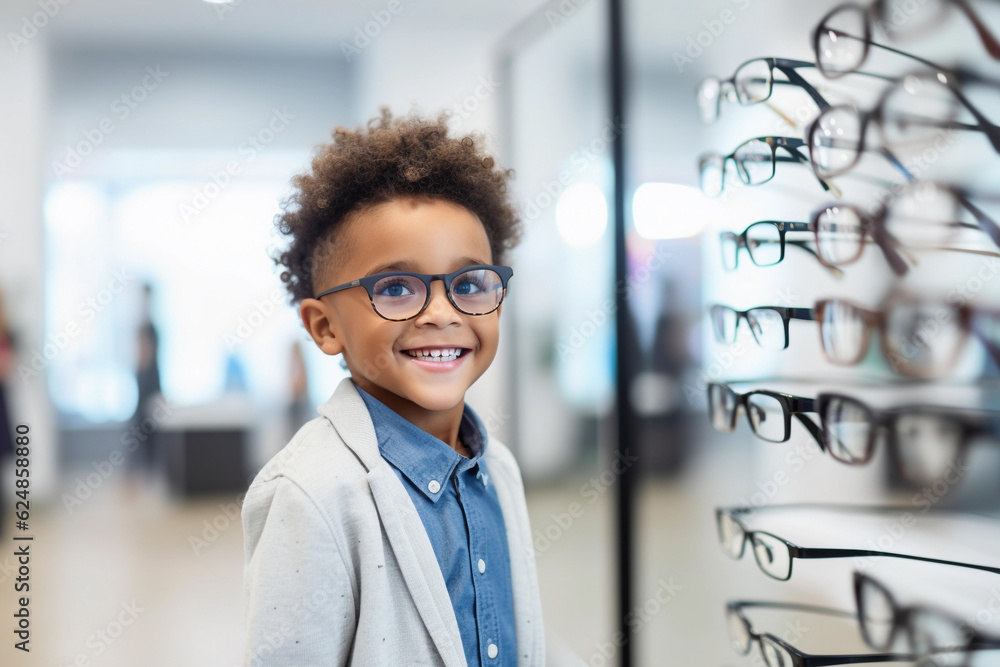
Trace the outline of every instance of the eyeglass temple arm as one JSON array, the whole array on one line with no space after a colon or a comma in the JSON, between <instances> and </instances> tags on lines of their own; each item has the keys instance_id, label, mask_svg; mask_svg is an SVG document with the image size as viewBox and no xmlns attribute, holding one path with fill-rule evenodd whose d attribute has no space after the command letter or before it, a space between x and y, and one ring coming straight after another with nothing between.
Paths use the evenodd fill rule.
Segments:
<instances>
[{"instance_id":1,"label":"eyeglass temple arm","mask_svg":"<svg viewBox=\"0 0 1000 667\"><path fill-rule=\"evenodd\" d=\"M965 95L954 84L949 87L962 104L966 107L976 120L976 124L965 123L958 121L945 121L915 116L908 116L903 119L915 125L920 121L924 121L923 126L928 127L935 127L943 129L949 129L973 131L980 131L986 134L995 151L1000 152L1000 128L985 117L979 109L969 101Z\"/></svg>"},{"instance_id":2,"label":"eyeglass temple arm","mask_svg":"<svg viewBox=\"0 0 1000 667\"><path fill-rule=\"evenodd\" d=\"M940 559L888 552L854 549L812 548L798 547L790 547L793 557L805 559L819 559L857 557L891 557L967 568L990 572L996 574L1000 574L1000 568Z\"/></svg>"},{"instance_id":3,"label":"eyeglass temple arm","mask_svg":"<svg viewBox=\"0 0 1000 667\"><path fill-rule=\"evenodd\" d=\"M1000 247L1000 228L995 221L980 209L969 201L968 197L960 193L958 196L959 201L976 219L980 226L995 243Z\"/></svg>"},{"instance_id":4,"label":"eyeglass temple arm","mask_svg":"<svg viewBox=\"0 0 1000 667\"><path fill-rule=\"evenodd\" d=\"M791 138L784 138L785 143L777 144L777 147L784 149L792 157L786 157L774 155L775 162L796 162L808 167L812 167L809 158L799 153L797 149L807 146L804 141ZM813 172L824 191L833 192L835 196L840 197L841 193L834 185L821 178Z\"/></svg>"},{"instance_id":5,"label":"eyeglass temple arm","mask_svg":"<svg viewBox=\"0 0 1000 667\"><path fill-rule=\"evenodd\" d=\"M897 239L890 234L885 228L884 222L876 222L869 231L870 235L883 254L890 267L896 275L904 275L909 271L909 267L901 255L899 249L900 244ZM916 263L915 259L907 253L907 256Z\"/></svg>"},{"instance_id":6,"label":"eyeglass temple arm","mask_svg":"<svg viewBox=\"0 0 1000 667\"><path fill-rule=\"evenodd\" d=\"M900 159L896 157L894 153L885 146L879 148L877 152L884 156L895 168L901 172L908 182L912 182L916 179L911 172L905 167Z\"/></svg>"},{"instance_id":7,"label":"eyeglass temple arm","mask_svg":"<svg viewBox=\"0 0 1000 667\"><path fill-rule=\"evenodd\" d=\"M801 654L803 667L825 667L849 664L860 664L880 662L911 662L919 659L923 656L912 654L883 653L879 654L823 655L819 656L815 655Z\"/></svg>"},{"instance_id":8,"label":"eyeglass temple arm","mask_svg":"<svg viewBox=\"0 0 1000 667\"><path fill-rule=\"evenodd\" d=\"M819 259L818 253L811 248L806 241L800 240L786 240L786 244L798 247ZM836 267L820 263L825 268L839 278L843 275L843 271Z\"/></svg>"},{"instance_id":9,"label":"eyeglass temple arm","mask_svg":"<svg viewBox=\"0 0 1000 667\"><path fill-rule=\"evenodd\" d=\"M816 509L880 514L880 513L897 514L914 511L914 506L898 505L860 505L836 503L803 502L801 503L779 503L760 506L717 508L723 512L736 515L747 514L766 509ZM968 512L962 512L941 508L935 508L933 513L950 512L956 512L962 514L968 514Z\"/></svg>"},{"instance_id":10,"label":"eyeglass temple arm","mask_svg":"<svg viewBox=\"0 0 1000 667\"><path fill-rule=\"evenodd\" d=\"M984 47L991 57L996 60L1000 60L1000 44L966 0L951 0L969 19L977 33Z\"/></svg>"},{"instance_id":11,"label":"eyeglass temple arm","mask_svg":"<svg viewBox=\"0 0 1000 667\"><path fill-rule=\"evenodd\" d=\"M788 77L788 83L802 88L813 100L818 106L821 112L827 109L831 106L819 92L816 88L800 75L793 67L785 66L777 62L776 63L777 68ZM779 81L774 81L774 83L784 84L787 82ZM811 62L807 66L814 66Z\"/></svg>"},{"instance_id":12,"label":"eyeglass temple arm","mask_svg":"<svg viewBox=\"0 0 1000 667\"><path fill-rule=\"evenodd\" d=\"M793 415L809 432L817 443L821 451L826 451L826 445L821 428L811 419L803 413L812 412L816 412L816 404L815 399L800 397L790 397ZM789 311L796 311L796 316L790 312L789 315L798 319L804 319L813 320L812 309L796 308L790 308ZM809 313L808 317L801 316L805 313Z\"/></svg>"},{"instance_id":13,"label":"eyeglass temple arm","mask_svg":"<svg viewBox=\"0 0 1000 667\"><path fill-rule=\"evenodd\" d=\"M856 618L857 613L832 608L800 603L773 601L735 600L727 602L727 607L746 608L763 608L784 609L800 611L844 617Z\"/></svg>"},{"instance_id":14,"label":"eyeglass temple arm","mask_svg":"<svg viewBox=\"0 0 1000 667\"><path fill-rule=\"evenodd\" d=\"M926 66L939 71L949 72L950 70L938 64L911 53L899 50L882 43L870 41L870 45L877 47L898 55L909 58ZM843 36L855 39L859 41L864 41L863 39L837 30Z\"/></svg>"},{"instance_id":15,"label":"eyeglass temple arm","mask_svg":"<svg viewBox=\"0 0 1000 667\"><path fill-rule=\"evenodd\" d=\"M322 292L314 297L314 298L318 299L325 295L346 289L358 286L361 284L360 280L354 280L349 283L346 283L329 289Z\"/></svg>"}]
</instances>

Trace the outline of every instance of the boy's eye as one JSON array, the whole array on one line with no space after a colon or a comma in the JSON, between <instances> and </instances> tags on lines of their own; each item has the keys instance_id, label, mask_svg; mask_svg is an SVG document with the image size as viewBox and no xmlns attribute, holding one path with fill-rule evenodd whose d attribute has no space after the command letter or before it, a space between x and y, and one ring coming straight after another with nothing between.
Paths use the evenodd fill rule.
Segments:
<instances>
[{"instance_id":1,"label":"boy's eye","mask_svg":"<svg viewBox=\"0 0 1000 667\"><path fill-rule=\"evenodd\" d=\"M379 283L374 290L376 295L391 298L396 298L414 295L416 292L407 279L391 279Z\"/></svg>"},{"instance_id":2,"label":"boy's eye","mask_svg":"<svg viewBox=\"0 0 1000 667\"><path fill-rule=\"evenodd\" d=\"M478 293L484 291L484 285L473 277L461 277L453 283L453 293L460 295L469 295Z\"/></svg>"}]
</instances>

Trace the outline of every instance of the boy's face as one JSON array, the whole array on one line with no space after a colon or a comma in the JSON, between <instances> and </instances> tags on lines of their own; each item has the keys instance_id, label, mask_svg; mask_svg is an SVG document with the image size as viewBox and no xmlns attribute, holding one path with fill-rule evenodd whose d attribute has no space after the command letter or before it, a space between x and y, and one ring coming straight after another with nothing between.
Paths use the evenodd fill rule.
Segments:
<instances>
[{"instance_id":1,"label":"boy's face","mask_svg":"<svg viewBox=\"0 0 1000 667\"><path fill-rule=\"evenodd\" d=\"M486 315L470 316L457 311L447 297L443 281L437 280L431 282L430 300L425 310L414 319L398 322L386 320L374 312L366 290L361 286L326 295L322 300L304 299L300 307L302 320L320 349L331 355L342 353L355 383L398 413L411 416L415 410L442 411L462 406L466 390L486 371L497 353L500 309ZM432 274L447 274L469 264L492 264L491 248L483 224L466 208L442 199L396 199L370 208L346 222L340 234L352 251L345 262L319 279L323 283L314 285L315 293L375 273L398 270ZM456 362L449 363L417 361L403 350L428 347L466 348Z\"/></svg>"}]
</instances>

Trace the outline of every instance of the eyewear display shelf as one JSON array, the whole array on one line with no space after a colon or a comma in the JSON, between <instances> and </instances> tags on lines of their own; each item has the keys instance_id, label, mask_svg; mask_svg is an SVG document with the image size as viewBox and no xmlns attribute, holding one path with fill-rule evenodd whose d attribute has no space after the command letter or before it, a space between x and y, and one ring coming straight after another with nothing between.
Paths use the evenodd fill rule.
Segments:
<instances>
[{"instance_id":1,"label":"eyewear display shelf","mask_svg":"<svg viewBox=\"0 0 1000 667\"><path fill-rule=\"evenodd\" d=\"M696 90L696 103L704 124L774 111L773 123L697 160L701 185L716 225L705 234L705 306L712 342L706 358L738 345L743 353L724 377L706 387L712 427L771 447L808 446L829 466L845 465L860 484L833 490L821 480L808 489L791 482L779 502L734 506L721 499L714 518L721 548L733 559L751 560L775 584L769 600L730 599L723 610L732 649L759 664L778 667L892 662L964 666L1000 665L1000 630L980 619L988 594L977 604L955 603L961 575L994 587L1000 570L1000 548L983 537L1000 534L998 517L1000 456L1000 402L996 379L1000 357L1000 282L984 279L1000 265L1000 126L1000 26L985 20L971 3L915 3L910 26L887 32L902 3L841 4L819 18L811 35L812 59L761 57L738 64L731 78L707 77ZM834 617L853 625L861 644L816 655L770 624L774 610L802 616L817 630ZM851 580L829 577L807 588L815 599L804 599L802 587L784 585L800 569L810 573L837 566L838 559L854 559ZM880 521L889 540L852 541L853 527ZM775 517L795 515L814 525L811 535L793 537ZM966 21L971 36L967 44L941 41L945 25ZM803 104L813 110L809 124L789 124L788 109ZM891 583L868 565L887 561L900 566ZM912 52L894 42L920 23ZM945 66L927 58L917 45L936 55L951 50L954 61ZM852 607L830 605L830 600L852 600ZM986 478L974 494L961 493Z\"/></svg>"}]
</instances>

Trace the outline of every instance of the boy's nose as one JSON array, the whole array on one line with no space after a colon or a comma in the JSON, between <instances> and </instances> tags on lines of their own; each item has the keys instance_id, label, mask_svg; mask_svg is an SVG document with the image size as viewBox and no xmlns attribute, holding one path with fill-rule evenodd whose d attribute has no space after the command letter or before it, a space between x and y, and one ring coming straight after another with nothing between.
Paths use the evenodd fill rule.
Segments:
<instances>
[{"instance_id":1,"label":"boy's nose","mask_svg":"<svg viewBox=\"0 0 1000 667\"><path fill-rule=\"evenodd\" d=\"M459 321L460 315L459 311L454 307L448 298L443 280L435 280L431 282L429 303L424 311L417 319L440 319L452 321Z\"/></svg>"}]
</instances>

